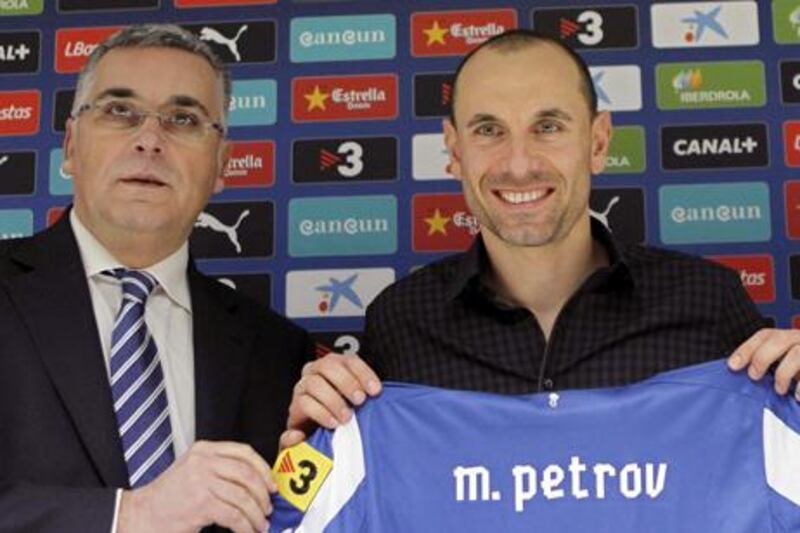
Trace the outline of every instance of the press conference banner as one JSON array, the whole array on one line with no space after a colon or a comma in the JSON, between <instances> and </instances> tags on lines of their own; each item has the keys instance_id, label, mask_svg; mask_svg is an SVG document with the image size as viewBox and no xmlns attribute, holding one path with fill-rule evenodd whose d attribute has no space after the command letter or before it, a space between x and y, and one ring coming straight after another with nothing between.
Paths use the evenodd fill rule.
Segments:
<instances>
[{"instance_id":1,"label":"press conference banner","mask_svg":"<svg viewBox=\"0 0 800 533\"><path fill-rule=\"evenodd\" d=\"M63 133L74 95L77 74L96 44L126 23L174 22L199 35L231 68L235 88L229 111L233 156L225 171L226 187L198 218L190 243L202 269L281 312L316 333L320 355L330 349L357 352L365 307L384 287L419 266L468 247L480 228L466 207L458 183L449 175L440 124L452 96L452 74L462 56L486 39L511 28L534 28L574 46L589 64L601 109L613 111L614 136L605 173L595 177L590 209L620 238L699 254L736 269L755 303L781 327L800 323L800 0L732 0L709 2L409 0L0 0L0 239L26 236L51 224L71 201L72 178L61 170Z\"/></svg>"}]
</instances>

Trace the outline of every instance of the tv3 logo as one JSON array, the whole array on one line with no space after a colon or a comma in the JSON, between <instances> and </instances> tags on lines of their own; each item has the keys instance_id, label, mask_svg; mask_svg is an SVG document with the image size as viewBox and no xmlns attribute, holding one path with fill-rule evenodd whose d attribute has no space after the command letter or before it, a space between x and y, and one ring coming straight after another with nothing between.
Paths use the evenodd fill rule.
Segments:
<instances>
[{"instance_id":1,"label":"tv3 logo","mask_svg":"<svg viewBox=\"0 0 800 533\"><path fill-rule=\"evenodd\" d=\"M599 12L592 10L588 10L579 14L574 21L564 18L560 20L560 32L563 37L571 37L577 33L577 38L583 45L592 46L596 45L602 41L604 37L603 24L603 17Z\"/></svg>"},{"instance_id":2,"label":"tv3 logo","mask_svg":"<svg viewBox=\"0 0 800 533\"><path fill-rule=\"evenodd\" d=\"M320 163L323 168L328 169L335 165L336 170L344 177L355 177L361 174L364 168L363 156L364 152L362 145L354 141L346 141L338 146L335 153L323 148L320 153ZM345 156L343 160L341 156Z\"/></svg>"}]
</instances>

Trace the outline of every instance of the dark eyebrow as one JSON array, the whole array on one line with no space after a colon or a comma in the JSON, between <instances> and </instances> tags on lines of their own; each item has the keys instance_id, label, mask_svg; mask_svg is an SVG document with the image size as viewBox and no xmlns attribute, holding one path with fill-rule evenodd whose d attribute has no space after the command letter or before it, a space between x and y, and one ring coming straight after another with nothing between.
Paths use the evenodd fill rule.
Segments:
<instances>
[{"instance_id":1,"label":"dark eyebrow","mask_svg":"<svg viewBox=\"0 0 800 533\"><path fill-rule=\"evenodd\" d=\"M572 121L573 117L568 113L559 108L549 108L541 111L536 114L537 118L554 118L563 120L568 121Z\"/></svg>"},{"instance_id":2,"label":"dark eyebrow","mask_svg":"<svg viewBox=\"0 0 800 533\"><path fill-rule=\"evenodd\" d=\"M174 95L168 99L168 104L184 107L196 108L202 111L206 116L210 117L209 111L200 101L193 97L186 95ZM96 97L95 102L108 97L117 98L135 98L137 95L134 90L124 87L112 87L103 91Z\"/></svg>"},{"instance_id":3,"label":"dark eyebrow","mask_svg":"<svg viewBox=\"0 0 800 533\"><path fill-rule=\"evenodd\" d=\"M493 115L486 113L478 113L471 118L467 123L467 127L470 128L478 124L489 122L495 122L499 120Z\"/></svg>"}]
</instances>

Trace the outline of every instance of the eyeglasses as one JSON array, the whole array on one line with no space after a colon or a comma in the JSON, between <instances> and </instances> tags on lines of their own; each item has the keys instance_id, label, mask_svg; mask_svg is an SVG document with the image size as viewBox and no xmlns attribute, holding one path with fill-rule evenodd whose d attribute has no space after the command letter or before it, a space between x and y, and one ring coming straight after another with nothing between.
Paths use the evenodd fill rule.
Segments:
<instances>
[{"instance_id":1,"label":"eyeglasses","mask_svg":"<svg viewBox=\"0 0 800 533\"><path fill-rule=\"evenodd\" d=\"M155 117L163 130L175 138L191 142L203 141L212 129L224 137L225 129L219 122L215 122L206 116L185 107L174 107L159 111L146 111L127 101L114 99L82 105L70 117L76 119L82 114L88 112L93 122L99 127L110 130L119 131L134 131L140 127L148 117Z\"/></svg>"}]
</instances>

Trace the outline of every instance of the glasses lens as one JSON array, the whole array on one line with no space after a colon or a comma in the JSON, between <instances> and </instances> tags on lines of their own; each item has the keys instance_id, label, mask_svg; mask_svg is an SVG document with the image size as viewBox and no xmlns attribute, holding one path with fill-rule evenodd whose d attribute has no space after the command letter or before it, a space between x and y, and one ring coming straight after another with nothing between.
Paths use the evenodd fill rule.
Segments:
<instances>
[{"instance_id":1,"label":"glasses lens","mask_svg":"<svg viewBox=\"0 0 800 533\"><path fill-rule=\"evenodd\" d=\"M139 109L128 102L117 100L111 100L93 107L95 119L99 124L116 129L129 129L138 126L142 119L142 115Z\"/></svg>"},{"instance_id":2,"label":"glasses lens","mask_svg":"<svg viewBox=\"0 0 800 533\"><path fill-rule=\"evenodd\" d=\"M193 111L181 108L176 108L161 113L162 121L162 126L170 133L178 137L188 139L202 139L208 130L205 126L206 122L202 117Z\"/></svg>"}]
</instances>

